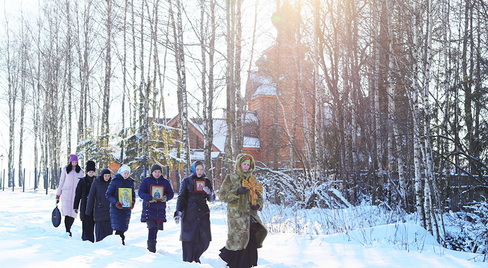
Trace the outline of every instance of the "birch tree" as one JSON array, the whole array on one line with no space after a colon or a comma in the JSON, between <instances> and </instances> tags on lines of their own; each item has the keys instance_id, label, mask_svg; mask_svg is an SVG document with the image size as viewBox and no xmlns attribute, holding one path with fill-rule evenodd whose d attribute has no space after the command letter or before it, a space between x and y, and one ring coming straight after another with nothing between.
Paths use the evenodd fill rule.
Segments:
<instances>
[{"instance_id":1,"label":"birch tree","mask_svg":"<svg viewBox=\"0 0 488 268\"><path fill-rule=\"evenodd\" d=\"M226 43L227 47L226 60L226 113L227 127L225 164L228 171L233 167L233 161L242 148L242 139L240 142L238 137L242 137L242 120L240 117L242 114L241 108L242 110L240 87L240 76L241 64L240 60L241 50L240 51L241 45L240 43L242 31L241 16L240 18L242 4L241 0L226 0Z\"/></svg>"},{"instance_id":2,"label":"birch tree","mask_svg":"<svg viewBox=\"0 0 488 268\"><path fill-rule=\"evenodd\" d=\"M68 106L64 107L67 119L66 130L66 135L67 139L66 148L67 153L72 153L72 123L74 120L73 116L75 108L73 97L76 91L74 89L72 81L73 70L72 69L73 56L72 52L73 44L73 38L72 25L74 24L72 18L72 14L71 1L68 0L64 2L65 8L65 20L66 20L65 43L66 58L63 61L64 76L65 82L63 83L64 91L68 92L67 97L67 105Z\"/></svg>"},{"instance_id":3,"label":"birch tree","mask_svg":"<svg viewBox=\"0 0 488 268\"><path fill-rule=\"evenodd\" d=\"M122 124L120 133L121 137L120 146L120 154L119 161L124 164L125 143L126 131L125 127L126 121L125 117L126 111L126 101L127 95L128 87L128 83L127 79L128 75L128 66L127 68L128 62L127 53L129 53L127 46L128 39L127 34L127 29L129 25L128 19L129 5L129 0L124 1L123 20L123 29L122 33L123 37L123 46L121 58L122 72L122 89L121 112L123 116L122 119Z\"/></svg>"},{"instance_id":4,"label":"birch tree","mask_svg":"<svg viewBox=\"0 0 488 268\"><path fill-rule=\"evenodd\" d=\"M103 92L102 113L101 132L100 130L101 138L101 144L104 148L108 146L108 136L110 132L109 118L110 104L110 99L112 71L112 54L111 49L112 45L113 11L113 5L111 0L106 0L106 18L105 27L106 31L105 42L105 60L104 65L105 69L104 76Z\"/></svg>"},{"instance_id":5,"label":"birch tree","mask_svg":"<svg viewBox=\"0 0 488 268\"><path fill-rule=\"evenodd\" d=\"M40 144L45 144L44 148L45 166L51 168L51 188L55 188L58 182L59 176L57 169L60 165L60 155L62 143L62 134L65 129L64 115L63 108L65 105L65 101L62 83L62 55L66 52L62 50L61 42L62 36L61 29L57 26L61 25L61 14L52 12L52 9L60 8L56 6L49 6L42 9L43 18L46 18L46 27L42 35L46 36L46 42L42 42L40 48L42 56L41 60L42 64L42 76L40 80L42 81L43 105L42 130L43 136ZM63 156L63 164L67 162L67 158Z\"/></svg>"},{"instance_id":6,"label":"birch tree","mask_svg":"<svg viewBox=\"0 0 488 268\"><path fill-rule=\"evenodd\" d=\"M8 187L14 187L15 185L13 169L14 169L15 135L16 113L16 106L18 90L18 86L17 81L19 81L18 76L18 61L15 60L14 52L12 48L14 47L11 38L11 34L9 26L10 22L8 17L6 14L5 17L6 32L5 34L7 47L6 48L6 53L5 53L7 69L7 90L8 102L9 124L9 145L7 161L8 165Z\"/></svg>"},{"instance_id":7,"label":"birch tree","mask_svg":"<svg viewBox=\"0 0 488 268\"><path fill-rule=\"evenodd\" d=\"M202 71L201 82L202 86L203 104L204 138L204 149L205 165L207 170L212 170L212 150L214 133L213 126L214 95L215 85L214 80L215 58L216 22L216 17L215 12L216 4L214 0L208 0L209 7L204 4L208 1L201 0L200 4L201 12L201 21L200 28L201 36L199 37L201 45ZM209 177L213 183L213 172L208 172ZM207 61L207 54L208 56L208 64Z\"/></svg>"},{"instance_id":8,"label":"birch tree","mask_svg":"<svg viewBox=\"0 0 488 268\"><path fill-rule=\"evenodd\" d=\"M189 175L190 161L190 145L188 131L188 107L186 83L186 71L184 47L182 17L182 5L180 0L170 0L169 14L173 32L173 44L175 56L177 79L178 109L178 113L180 117L181 121L182 134L181 138L185 160L185 174ZM177 187L179 190L179 181Z\"/></svg>"},{"instance_id":9,"label":"birch tree","mask_svg":"<svg viewBox=\"0 0 488 268\"><path fill-rule=\"evenodd\" d=\"M25 20L23 10L21 10L21 15L20 22L21 20L20 33L20 76L21 80L20 85L20 111L19 134L18 163L18 174L19 186L24 186L24 179L25 181L24 173L23 160L24 142L25 124L26 118L25 120L27 102L28 86L28 79L30 76L29 68L30 56L29 57L30 45L28 34L29 27Z\"/></svg>"},{"instance_id":10,"label":"birch tree","mask_svg":"<svg viewBox=\"0 0 488 268\"><path fill-rule=\"evenodd\" d=\"M41 97L42 93L41 84L41 52L40 48L41 38L41 14L39 11L36 21L36 27L32 31L33 39L35 40L34 44L35 50L33 53L33 58L35 57L35 62L33 59L32 67L32 71L33 73L31 77L32 81L32 87L33 91L32 98L32 106L34 107L32 110L33 140L35 145L33 149L34 151L34 160L35 170L34 179L35 189L39 186L40 175L46 167L41 159L44 159L42 152L43 145L40 143L42 135L41 132L41 116L42 112L40 108L41 106Z\"/></svg>"},{"instance_id":11,"label":"birch tree","mask_svg":"<svg viewBox=\"0 0 488 268\"><path fill-rule=\"evenodd\" d=\"M92 135L94 130L93 122L88 120L93 117L91 106L91 102L88 101L91 95L90 78L92 77L93 67L90 58L94 44L91 33L94 31L92 14L93 8L92 1L85 1L80 16L77 16L76 25L76 46L78 58L79 82L80 98L79 102L80 106L78 120L78 132L77 137L80 142L88 138L87 129L91 129ZM79 9L78 3L75 2L76 11ZM81 23L79 20L81 15Z\"/></svg>"}]
</instances>

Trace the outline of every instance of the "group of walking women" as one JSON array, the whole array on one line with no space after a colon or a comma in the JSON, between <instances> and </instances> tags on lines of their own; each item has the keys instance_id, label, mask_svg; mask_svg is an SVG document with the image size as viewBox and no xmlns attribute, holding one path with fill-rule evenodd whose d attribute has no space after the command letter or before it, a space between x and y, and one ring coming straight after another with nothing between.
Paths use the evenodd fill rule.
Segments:
<instances>
[{"instance_id":1,"label":"group of walking women","mask_svg":"<svg viewBox=\"0 0 488 268\"><path fill-rule=\"evenodd\" d=\"M95 177L95 162L87 160L85 171L78 164L78 156L72 153L69 158L69 164L62 170L58 189L56 195L57 202L61 201L61 209L67 234L72 237L71 228L78 213L82 222L82 240L97 242L114 233L120 236L122 244L125 245L125 233L128 229L132 210L135 204L135 192L134 181L130 176L131 168L123 164L112 179L112 171L106 168L101 171L99 177ZM257 266L257 249L261 247L267 232L257 212L263 208L264 201L261 195L262 191L254 191L249 184L254 169L254 158L247 154L240 154L236 160L235 172L226 176L219 192L220 201L227 203L227 213L228 235L225 247L220 250L220 258L231 268ZM211 239L210 210L207 203L215 200L216 196L210 180L206 177L204 164L199 160L190 165L192 174L181 182L174 219L177 224L181 224L182 257L185 262L200 262L201 255L208 249ZM156 252L157 236L159 230L163 230L166 220L166 202L175 197L170 181L162 176L162 167L156 164L151 167L151 174L141 182L137 195L142 199L141 222L146 223L148 230L147 249L151 252Z\"/></svg>"}]
</instances>

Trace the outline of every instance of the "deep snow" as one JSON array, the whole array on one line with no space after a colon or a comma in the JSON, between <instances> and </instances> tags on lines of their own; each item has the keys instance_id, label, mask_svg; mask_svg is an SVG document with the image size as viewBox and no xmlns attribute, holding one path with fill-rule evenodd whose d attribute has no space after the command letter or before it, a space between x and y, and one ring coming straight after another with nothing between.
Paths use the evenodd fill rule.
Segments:
<instances>
[{"instance_id":1,"label":"deep snow","mask_svg":"<svg viewBox=\"0 0 488 268\"><path fill-rule=\"evenodd\" d=\"M224 267L218 257L219 249L224 246L227 232L225 206L217 201L211 204L211 216L213 240L209 248L202 256L202 264L181 262L181 243L179 239L179 227L171 218L165 225L165 230L158 233L157 254L149 253L146 248L147 229L145 224L140 222L141 202L137 200L136 207L133 211L129 228L126 234L126 246L122 246L118 236L110 236L97 243L92 243L81 240L81 223L78 217L73 227L73 237L68 237L64 231L64 222L57 228L53 227L50 220L51 212L55 205L54 193L14 192L7 190L0 192L0 267L188 267ZM483 256L477 254L458 252L445 249L438 245L434 238L419 226L411 223L400 223L367 228L361 228L343 233L330 235L300 235L292 233L269 233L263 248L259 250L259 267L420 267L488 267L488 263L481 262ZM167 214L168 218L174 213L176 198L168 202ZM264 213L271 215L281 213L281 211L269 205ZM315 213L310 212L309 217L313 218Z\"/></svg>"}]
</instances>

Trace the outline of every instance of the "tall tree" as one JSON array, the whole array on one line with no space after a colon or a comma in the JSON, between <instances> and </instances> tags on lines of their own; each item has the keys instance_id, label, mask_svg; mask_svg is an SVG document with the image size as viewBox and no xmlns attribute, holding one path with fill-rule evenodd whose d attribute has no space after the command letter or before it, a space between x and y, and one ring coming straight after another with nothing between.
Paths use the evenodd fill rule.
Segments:
<instances>
[{"instance_id":1,"label":"tall tree","mask_svg":"<svg viewBox=\"0 0 488 268\"><path fill-rule=\"evenodd\" d=\"M204 149L205 165L208 170L212 170L212 150L214 133L213 124L214 97L215 85L214 80L215 58L215 53L216 49L215 45L216 35L216 20L215 11L216 5L215 0L208 0L209 5L207 9L205 3L208 1L201 0L200 4L201 12L201 19L200 30L201 34L200 38L202 63L202 78L201 82L202 86L203 104L204 134ZM213 172L208 172L209 177L213 182ZM208 56L208 64L207 61L207 54ZM209 28L209 31L205 30Z\"/></svg>"},{"instance_id":2,"label":"tall tree","mask_svg":"<svg viewBox=\"0 0 488 268\"><path fill-rule=\"evenodd\" d=\"M6 32L5 34L7 47L6 48L6 54L5 52L7 71L7 92L8 100L9 122L9 141L8 160L8 187L15 187L14 175L13 171L14 169L15 135L16 115L16 106L18 90L18 86L17 82L21 80L18 79L18 65L19 63L14 55L13 47L13 40L10 39L11 34L9 26L10 22L8 17L5 13L5 18Z\"/></svg>"},{"instance_id":3,"label":"tall tree","mask_svg":"<svg viewBox=\"0 0 488 268\"><path fill-rule=\"evenodd\" d=\"M88 121L93 117L90 99L90 82L92 75L93 69L90 58L94 44L92 43L93 25L93 15L92 11L93 7L92 1L85 1L81 12L80 16L77 16L76 25L76 31L75 40L77 48L78 60L80 98L78 102L80 106L78 120L78 126L77 141L83 141L88 138L87 130L90 129L92 134L95 130L93 126L93 121ZM78 2L75 2L75 9L78 10ZM81 23L79 20L81 15ZM81 148L76 149L81 151Z\"/></svg>"},{"instance_id":4,"label":"tall tree","mask_svg":"<svg viewBox=\"0 0 488 268\"><path fill-rule=\"evenodd\" d=\"M106 19L105 26L106 30L105 43L105 63L104 61L105 70L103 91L102 114L101 130L100 132L102 139L101 145L104 147L108 147L108 136L110 133L109 115L110 107L110 99L112 72L112 54L111 50L112 44L113 14L113 4L111 0L106 0Z\"/></svg>"},{"instance_id":5,"label":"tall tree","mask_svg":"<svg viewBox=\"0 0 488 268\"><path fill-rule=\"evenodd\" d=\"M21 7L20 46L20 74L21 80L19 89L20 91L20 113L19 132L18 165L18 174L19 186L24 186L25 175L23 164L23 160L25 124L25 120L28 89L28 77L30 76L29 67L30 58L29 54L30 48L30 44L27 31L30 30L25 20L23 10Z\"/></svg>"},{"instance_id":6,"label":"tall tree","mask_svg":"<svg viewBox=\"0 0 488 268\"><path fill-rule=\"evenodd\" d=\"M173 42L175 57L177 77L178 112L181 119L182 136L181 137L185 162L185 174L189 176L190 172L189 169L191 164L190 161L190 144L188 132L188 126L189 122L188 117L188 107L186 81L186 73L185 56L183 35L182 12L182 5L180 0L170 0L169 14L173 32ZM178 183L178 190L179 188L179 181Z\"/></svg>"},{"instance_id":7,"label":"tall tree","mask_svg":"<svg viewBox=\"0 0 488 268\"><path fill-rule=\"evenodd\" d=\"M129 52L127 46L128 39L127 34L128 22L129 0L124 1L123 22L123 44L121 64L122 66L122 96L121 105L122 121L121 132L120 153L119 162L124 163L125 144L126 130L125 128L126 122L125 116L126 112L126 100L128 93L127 95L128 88L128 84L127 80L128 74L128 67L127 69L128 62L127 53Z\"/></svg>"},{"instance_id":8,"label":"tall tree","mask_svg":"<svg viewBox=\"0 0 488 268\"><path fill-rule=\"evenodd\" d=\"M66 148L67 153L72 153L72 121L74 121L73 115L75 110L75 106L73 104L73 96L75 92L72 81L72 75L73 71L72 68L73 56L72 52L73 44L73 36L72 25L74 24L72 18L72 14L71 1L68 0L64 2L65 8L65 16L66 24L65 24L67 28L65 34L66 34L65 39L66 60L62 61L64 62L65 83L64 82L63 86L68 93L67 96L67 105L68 106L64 107L67 118L66 131L66 135L67 139Z\"/></svg>"},{"instance_id":9,"label":"tall tree","mask_svg":"<svg viewBox=\"0 0 488 268\"><path fill-rule=\"evenodd\" d=\"M242 33L241 12L242 0L226 0L226 46L227 44L226 63L226 115L227 127L225 164L228 171L233 165L233 161L242 149L242 101L240 83L241 59L241 37Z\"/></svg>"}]
</instances>

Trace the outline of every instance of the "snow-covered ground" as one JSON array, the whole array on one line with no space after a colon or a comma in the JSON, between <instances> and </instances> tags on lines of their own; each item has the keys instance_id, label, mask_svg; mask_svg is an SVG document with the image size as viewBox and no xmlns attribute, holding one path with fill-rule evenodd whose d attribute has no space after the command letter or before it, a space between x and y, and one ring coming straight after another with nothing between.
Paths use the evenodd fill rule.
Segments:
<instances>
[{"instance_id":1,"label":"snow-covered ground","mask_svg":"<svg viewBox=\"0 0 488 268\"><path fill-rule=\"evenodd\" d=\"M218 253L225 243L227 229L224 205L216 201L211 206L211 216L213 240L209 248L202 256L202 264L184 263L181 259L181 243L179 239L179 227L171 218L165 226L165 230L158 233L157 254L149 253L146 248L147 229L145 224L140 222L141 203L139 199L133 212L129 229L126 234L126 246L122 246L118 236L110 236L97 243L92 243L81 240L81 221L77 218L73 227L73 237L68 237L64 231L64 222L57 228L53 227L50 220L51 212L55 205L54 194L13 192L0 190L0 267L151 267L223 267L223 263L219 260ZM438 245L434 238L416 224L400 223L359 229L340 234L324 235L299 235L292 233L269 233L263 248L259 250L259 267L416 267L488 267L488 263L482 262L483 256L477 254L458 252L445 249ZM168 202L167 216L171 216L175 208L176 198ZM267 216L282 213L277 209L269 208L264 212Z\"/></svg>"}]
</instances>

